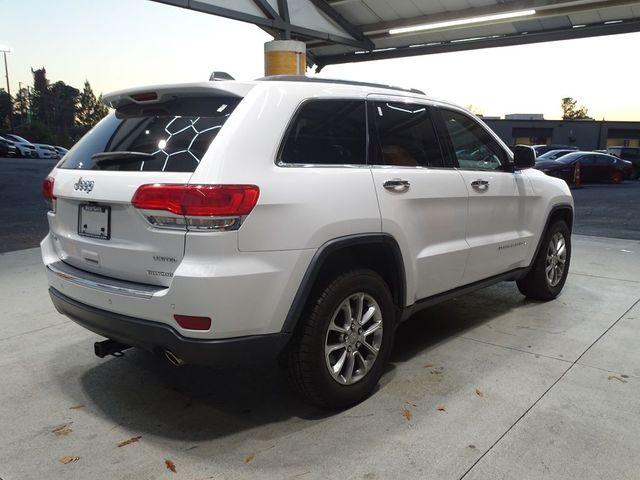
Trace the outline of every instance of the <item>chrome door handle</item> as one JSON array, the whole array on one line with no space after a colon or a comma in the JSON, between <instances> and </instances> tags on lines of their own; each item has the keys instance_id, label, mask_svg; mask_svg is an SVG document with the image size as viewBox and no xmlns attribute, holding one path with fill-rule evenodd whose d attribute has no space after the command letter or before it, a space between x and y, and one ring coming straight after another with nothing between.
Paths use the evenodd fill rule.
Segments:
<instances>
[{"instance_id":1,"label":"chrome door handle","mask_svg":"<svg viewBox=\"0 0 640 480\"><path fill-rule=\"evenodd\" d=\"M406 192L410 187L410 182L406 180L400 179L392 179L384 182L383 187L388 190L394 192L399 193Z\"/></svg>"},{"instance_id":2,"label":"chrome door handle","mask_svg":"<svg viewBox=\"0 0 640 480\"><path fill-rule=\"evenodd\" d=\"M479 179L471 182L471 186L475 189L488 189L489 185L489 181Z\"/></svg>"}]
</instances>

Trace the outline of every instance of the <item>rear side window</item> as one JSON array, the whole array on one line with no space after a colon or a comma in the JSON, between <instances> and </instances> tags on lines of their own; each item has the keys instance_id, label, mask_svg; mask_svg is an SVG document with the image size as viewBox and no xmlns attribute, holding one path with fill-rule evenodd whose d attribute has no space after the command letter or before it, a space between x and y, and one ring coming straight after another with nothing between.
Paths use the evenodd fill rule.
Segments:
<instances>
[{"instance_id":1,"label":"rear side window","mask_svg":"<svg viewBox=\"0 0 640 480\"><path fill-rule=\"evenodd\" d=\"M387 165L413 167L445 167L437 136L432 121L429 108L424 105L390 102L374 102L372 106L372 115L375 120L375 127L377 135L377 144L373 149L373 156L372 163L376 165Z\"/></svg>"},{"instance_id":2,"label":"rear side window","mask_svg":"<svg viewBox=\"0 0 640 480\"><path fill-rule=\"evenodd\" d=\"M205 97L203 98L184 98L150 106L129 105L106 117L78 142L68 153L59 168L68 169L95 170L185 172L193 172L223 125L241 99L235 98ZM113 152L134 152L134 155L119 155ZM113 155L98 155L109 153Z\"/></svg>"},{"instance_id":3,"label":"rear side window","mask_svg":"<svg viewBox=\"0 0 640 480\"><path fill-rule=\"evenodd\" d=\"M500 170L508 161L505 153L494 138L472 119L460 113L442 108L441 114L452 144L455 156L461 169L486 170Z\"/></svg>"},{"instance_id":4,"label":"rear side window","mask_svg":"<svg viewBox=\"0 0 640 480\"><path fill-rule=\"evenodd\" d=\"M366 165L366 119L365 102L361 100L313 100L303 105L296 116L287 133L279 158L279 162L285 164L344 165Z\"/></svg>"}]
</instances>

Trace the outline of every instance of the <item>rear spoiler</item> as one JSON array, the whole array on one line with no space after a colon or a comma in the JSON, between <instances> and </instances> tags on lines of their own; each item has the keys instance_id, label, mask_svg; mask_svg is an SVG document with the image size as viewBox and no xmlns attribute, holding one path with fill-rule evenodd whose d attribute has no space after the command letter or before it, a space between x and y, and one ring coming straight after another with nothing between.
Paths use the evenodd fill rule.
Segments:
<instances>
[{"instance_id":1,"label":"rear spoiler","mask_svg":"<svg viewBox=\"0 0 640 480\"><path fill-rule=\"evenodd\" d=\"M256 85L253 83L245 83L233 81L217 81L214 83L209 82L139 87L133 89L121 90L106 94L103 98L104 104L116 110L126 106L135 104L140 105L148 105L159 104L180 98L189 98L206 96L219 97L235 97L240 98L245 96Z\"/></svg>"}]
</instances>

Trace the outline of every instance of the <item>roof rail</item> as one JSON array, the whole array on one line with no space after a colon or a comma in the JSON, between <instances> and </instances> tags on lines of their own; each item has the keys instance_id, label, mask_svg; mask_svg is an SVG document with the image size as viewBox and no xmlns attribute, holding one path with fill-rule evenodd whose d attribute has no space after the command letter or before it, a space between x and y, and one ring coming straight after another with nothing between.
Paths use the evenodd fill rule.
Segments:
<instances>
[{"instance_id":1,"label":"roof rail","mask_svg":"<svg viewBox=\"0 0 640 480\"><path fill-rule=\"evenodd\" d=\"M354 81L335 79L327 79L315 77L311 77L290 75L277 75L273 76L263 77L256 79L256 81L280 81L297 82L320 83L338 84L371 87L388 89L425 95L423 91L411 88L411 89L387 85L365 82Z\"/></svg>"}]
</instances>

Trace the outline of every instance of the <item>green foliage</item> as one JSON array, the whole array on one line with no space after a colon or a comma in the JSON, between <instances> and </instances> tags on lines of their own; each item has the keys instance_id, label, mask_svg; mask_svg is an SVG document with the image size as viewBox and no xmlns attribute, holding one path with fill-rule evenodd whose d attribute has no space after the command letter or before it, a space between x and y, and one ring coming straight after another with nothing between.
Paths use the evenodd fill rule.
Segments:
<instances>
[{"instance_id":1,"label":"green foliage","mask_svg":"<svg viewBox=\"0 0 640 480\"><path fill-rule=\"evenodd\" d=\"M78 107L76 113L76 117L78 125L88 130L101 120L108 113L108 109L102 102L102 94L97 99L87 79L84 84L84 89L80 94L78 100Z\"/></svg>"},{"instance_id":2,"label":"green foliage","mask_svg":"<svg viewBox=\"0 0 640 480\"><path fill-rule=\"evenodd\" d=\"M561 102L561 107L563 111L563 120L578 119L584 119L588 118L588 109L582 105L579 109L577 106L577 101L570 97L564 97Z\"/></svg>"},{"instance_id":3,"label":"green foliage","mask_svg":"<svg viewBox=\"0 0 640 480\"><path fill-rule=\"evenodd\" d=\"M60 81L51 84L46 75L46 68L32 70L34 81L33 88L23 88L18 91L13 100L14 125L16 133L35 142L52 144L69 147L107 114L109 110L102 102L102 95L96 97L88 81L86 81L82 92L75 88ZM8 129L9 95L0 88L0 129Z\"/></svg>"}]
</instances>

